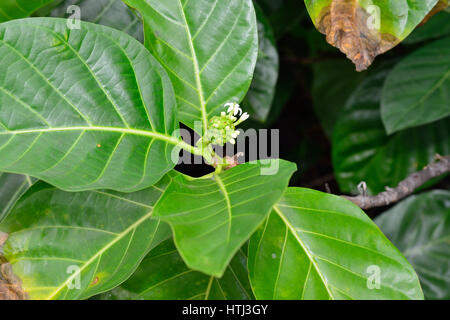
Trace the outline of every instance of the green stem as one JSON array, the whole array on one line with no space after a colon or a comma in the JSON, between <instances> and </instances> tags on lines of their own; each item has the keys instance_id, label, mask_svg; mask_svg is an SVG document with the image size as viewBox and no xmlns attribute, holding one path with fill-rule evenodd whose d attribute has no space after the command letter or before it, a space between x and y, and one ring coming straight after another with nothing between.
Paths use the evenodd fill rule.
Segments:
<instances>
[{"instance_id":1,"label":"green stem","mask_svg":"<svg viewBox=\"0 0 450 320\"><path fill-rule=\"evenodd\" d=\"M201 156L205 157L205 155L201 148L195 147L181 140L174 138L172 141L175 145L191 153L192 154Z\"/></svg>"}]
</instances>

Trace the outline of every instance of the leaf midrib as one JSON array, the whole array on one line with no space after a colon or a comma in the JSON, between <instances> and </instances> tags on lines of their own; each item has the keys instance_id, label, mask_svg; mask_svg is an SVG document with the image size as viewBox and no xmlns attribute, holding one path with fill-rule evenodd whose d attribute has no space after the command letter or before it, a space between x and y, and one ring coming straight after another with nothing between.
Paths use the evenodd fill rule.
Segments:
<instances>
[{"instance_id":1,"label":"leaf midrib","mask_svg":"<svg viewBox=\"0 0 450 320\"><path fill-rule=\"evenodd\" d=\"M440 79L427 91L425 92L421 98L409 107L405 108L405 112L403 112L402 116L398 118L398 121L393 125L391 125L390 131L392 133L399 130L403 128L402 124L410 113L414 111L415 109L421 105L423 105L426 100L437 90L442 87L444 83L450 76L450 69L448 69L446 73L444 73ZM396 130L391 128L397 128Z\"/></svg>"},{"instance_id":2,"label":"leaf midrib","mask_svg":"<svg viewBox=\"0 0 450 320\"><path fill-rule=\"evenodd\" d=\"M129 233L137 228L141 224L148 220L152 215L153 209L146 214L138 220L123 231L117 235L115 239L109 242L88 260L78 269L65 281L50 294L46 299L49 300L53 298L76 277L81 274L82 271L91 264L96 261L97 258L101 258L103 254L115 244L122 239Z\"/></svg>"},{"instance_id":3,"label":"leaf midrib","mask_svg":"<svg viewBox=\"0 0 450 320\"><path fill-rule=\"evenodd\" d=\"M196 83L197 88L200 101L200 105L204 130L207 130L208 118L204 96L202 84L200 77L200 70L199 65L194 46L193 41L192 35L190 30L181 0L178 0L178 2L182 18L183 18L184 24L186 31L187 36L193 62L194 72Z\"/></svg>"},{"instance_id":4,"label":"leaf midrib","mask_svg":"<svg viewBox=\"0 0 450 320\"><path fill-rule=\"evenodd\" d=\"M309 251L307 247L299 237L294 227L287 219L277 205L274 205L273 209L276 212L286 225L301 247L316 270L317 273L327 291L328 294L331 299L335 299L334 298L327 284L327 282L320 271L319 267L318 267L317 263L312 255Z\"/></svg>"},{"instance_id":5,"label":"leaf midrib","mask_svg":"<svg viewBox=\"0 0 450 320\"><path fill-rule=\"evenodd\" d=\"M25 186L28 184L29 188L32 184L32 183L29 176L27 175L26 175L24 180L19 187L16 192L12 195L10 199L3 209L3 210L0 211L0 221L2 220L1 218L6 216L6 213L10 210L13 203L17 200L16 197L23 191Z\"/></svg>"},{"instance_id":6,"label":"leaf midrib","mask_svg":"<svg viewBox=\"0 0 450 320\"><path fill-rule=\"evenodd\" d=\"M126 134L151 137L157 139L162 140L175 145L179 144L181 141L174 137L156 132L149 131L140 129L124 128L117 127L99 126L76 126L72 127L60 127L46 128L34 129L16 130L0 131L0 135L7 135L11 134L15 135L19 134L40 133L54 132L75 131L93 131L114 132Z\"/></svg>"},{"instance_id":7,"label":"leaf midrib","mask_svg":"<svg viewBox=\"0 0 450 320\"><path fill-rule=\"evenodd\" d=\"M227 190L225 186L225 185L221 179L218 174L214 176L214 179L219 187L224 197L227 206L228 220L227 242L229 244L231 233L232 211L231 201Z\"/></svg>"}]
</instances>

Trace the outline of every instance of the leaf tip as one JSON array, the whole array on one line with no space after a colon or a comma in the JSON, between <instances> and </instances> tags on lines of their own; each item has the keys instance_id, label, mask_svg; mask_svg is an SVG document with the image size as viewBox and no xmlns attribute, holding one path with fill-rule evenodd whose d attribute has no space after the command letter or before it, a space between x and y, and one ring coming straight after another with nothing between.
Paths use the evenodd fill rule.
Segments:
<instances>
[{"instance_id":1,"label":"leaf tip","mask_svg":"<svg viewBox=\"0 0 450 320\"><path fill-rule=\"evenodd\" d=\"M335 1L323 9L319 16L318 23L318 30L325 35L328 43L337 48L347 56L355 65L358 72L366 70L373 62L376 56L389 50L398 44L399 40L393 35L386 33L381 33L379 29L373 26L369 22L371 17L367 11L352 1Z\"/></svg>"}]
</instances>

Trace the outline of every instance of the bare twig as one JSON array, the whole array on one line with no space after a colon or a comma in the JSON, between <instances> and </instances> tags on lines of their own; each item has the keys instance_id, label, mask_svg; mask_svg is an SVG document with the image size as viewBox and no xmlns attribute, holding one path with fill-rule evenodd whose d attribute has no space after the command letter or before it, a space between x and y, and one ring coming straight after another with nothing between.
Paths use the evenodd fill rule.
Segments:
<instances>
[{"instance_id":1,"label":"bare twig","mask_svg":"<svg viewBox=\"0 0 450 320\"><path fill-rule=\"evenodd\" d=\"M400 182L396 188L388 188L387 186L385 191L375 196L368 196L363 194L355 197L343 196L345 198L351 201L363 209L367 209L385 206L396 202L406 197L414 192L414 190L421 186L431 179L442 175L446 173L450 172L450 156L444 156L436 155L436 161L428 165L421 171L409 175L407 178Z\"/></svg>"}]
</instances>

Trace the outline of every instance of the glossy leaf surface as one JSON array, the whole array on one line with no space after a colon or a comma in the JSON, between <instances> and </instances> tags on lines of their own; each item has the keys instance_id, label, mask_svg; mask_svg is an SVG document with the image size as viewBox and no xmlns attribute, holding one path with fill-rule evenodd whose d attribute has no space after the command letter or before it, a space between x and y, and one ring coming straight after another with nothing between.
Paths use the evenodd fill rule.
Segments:
<instances>
[{"instance_id":1,"label":"glossy leaf surface","mask_svg":"<svg viewBox=\"0 0 450 320\"><path fill-rule=\"evenodd\" d=\"M386 129L389 134L408 128L426 124L446 117L450 115L450 37L448 37L432 43L414 52L396 65L385 81L382 94L381 113L382 119Z\"/></svg>"},{"instance_id":2,"label":"glossy leaf surface","mask_svg":"<svg viewBox=\"0 0 450 320\"><path fill-rule=\"evenodd\" d=\"M394 187L409 174L420 170L434 159L436 154L446 155L450 153L450 119L446 119L427 125L402 131L390 136L386 135L380 114L380 103L382 86L389 68L388 66L382 70L374 72L356 89L348 101L345 109L335 126L332 139L333 166L341 191L349 193L356 193L358 184L362 181L366 181L369 193L376 194L385 190L385 186Z\"/></svg>"},{"instance_id":3,"label":"glossy leaf surface","mask_svg":"<svg viewBox=\"0 0 450 320\"><path fill-rule=\"evenodd\" d=\"M27 17L37 10L53 2L53 0L2 0L0 4L0 23L11 20L16 19Z\"/></svg>"},{"instance_id":4,"label":"glossy leaf surface","mask_svg":"<svg viewBox=\"0 0 450 320\"><path fill-rule=\"evenodd\" d=\"M62 189L73 191L104 188L126 191L142 189L155 183L174 166L171 156L173 145L178 140L170 136L176 127L174 93L168 76L159 64L139 42L126 34L106 27L81 22L81 29L69 30L64 19L34 18L8 22L0 25L0 171L28 174L46 181Z\"/></svg>"},{"instance_id":5,"label":"glossy leaf surface","mask_svg":"<svg viewBox=\"0 0 450 320\"><path fill-rule=\"evenodd\" d=\"M418 195L409 197L381 215L375 221L388 238L401 250L417 272L419 276L424 293L426 299L450 299L450 191L435 190Z\"/></svg>"},{"instance_id":6,"label":"glossy leaf surface","mask_svg":"<svg viewBox=\"0 0 450 320\"><path fill-rule=\"evenodd\" d=\"M117 286L131 275L149 250L160 242L170 236L170 230L167 225L152 217L153 207L160 197L169 182L169 178L165 178L155 186L142 191L126 194L109 191L92 191L76 193L65 192L41 182L33 186L19 201L10 214L0 225L0 231L8 233L9 237L3 249L5 257L12 266L14 272L22 281L22 287L31 299L84 299Z\"/></svg>"},{"instance_id":7,"label":"glossy leaf surface","mask_svg":"<svg viewBox=\"0 0 450 320\"><path fill-rule=\"evenodd\" d=\"M364 212L352 203L340 197L308 189L289 188L281 201L277 204L265 224L252 236L249 247L249 262L250 280L257 299L422 299L423 296L417 276L408 262L401 254L386 238ZM379 270L379 280L375 279L374 275Z\"/></svg>"},{"instance_id":8,"label":"glossy leaf surface","mask_svg":"<svg viewBox=\"0 0 450 320\"><path fill-rule=\"evenodd\" d=\"M131 10L120 0L65 0L51 11L49 15L53 17L68 18L72 15L72 11L69 10L71 5L75 5L80 8L81 20L111 27L127 33L142 42L143 42L143 26L141 21L135 13Z\"/></svg>"},{"instance_id":9,"label":"glossy leaf surface","mask_svg":"<svg viewBox=\"0 0 450 320\"><path fill-rule=\"evenodd\" d=\"M245 95L250 85L258 54L258 45L257 26L252 0L230 0L226 1L214 0L168 0L164 1L156 0L125 0L124 2L137 9L143 17L145 30L145 44L166 69L173 83L179 109L179 117L182 122L193 128L195 121L200 121L204 129L207 125L207 121L210 117L223 111L222 106L228 102L240 102Z\"/></svg>"},{"instance_id":10,"label":"glossy leaf surface","mask_svg":"<svg viewBox=\"0 0 450 320\"><path fill-rule=\"evenodd\" d=\"M221 277L232 257L263 221L273 206L282 195L288 184L289 179L295 170L295 164L276 159L264 165L260 162L242 164L218 175L214 175L207 179L192 179L182 176L176 177L171 183L155 209L154 216L169 223L173 230L175 243L188 267L217 277Z\"/></svg>"},{"instance_id":11,"label":"glossy leaf surface","mask_svg":"<svg viewBox=\"0 0 450 320\"><path fill-rule=\"evenodd\" d=\"M135 300L139 299L150 300L243 300L254 299L251 289L248 277L247 264L247 258L243 251L239 250L235 256L231 261L223 277L219 279L212 276L208 276L200 272L191 270L187 267L178 253L174 245L172 240L167 240L151 251L144 259L132 277L119 287L114 289L110 292L104 294L99 298L110 300Z\"/></svg>"},{"instance_id":12,"label":"glossy leaf surface","mask_svg":"<svg viewBox=\"0 0 450 320\"><path fill-rule=\"evenodd\" d=\"M18 199L24 192L30 188L33 183L33 179L28 176L22 175L4 173L0 173L0 222L4 219Z\"/></svg>"}]
</instances>

